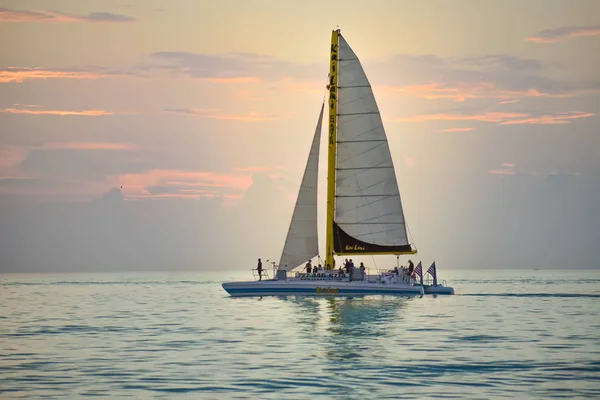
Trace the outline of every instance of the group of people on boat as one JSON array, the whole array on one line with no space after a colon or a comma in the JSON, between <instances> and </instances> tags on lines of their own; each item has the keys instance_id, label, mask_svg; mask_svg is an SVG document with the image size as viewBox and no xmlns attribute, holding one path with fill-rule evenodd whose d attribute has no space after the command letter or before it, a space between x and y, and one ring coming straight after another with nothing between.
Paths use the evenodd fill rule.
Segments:
<instances>
[{"instance_id":1,"label":"group of people on boat","mask_svg":"<svg viewBox=\"0 0 600 400\"><path fill-rule=\"evenodd\" d=\"M403 275L404 281L409 281L411 277L416 279L415 267L413 261L408 259L408 266L405 268L404 266L396 267L391 271L397 275ZM337 276L342 277L347 273L352 281L352 278L354 269L356 268L352 259L345 259L344 263L339 268ZM309 274L313 273L316 274L323 271L322 265L318 263L318 266L312 266L311 260L308 260L305 266L304 270ZM262 280L263 268L261 259L258 257L257 270L260 280ZM359 268L364 276L366 268L363 262L360 262Z\"/></svg>"}]
</instances>

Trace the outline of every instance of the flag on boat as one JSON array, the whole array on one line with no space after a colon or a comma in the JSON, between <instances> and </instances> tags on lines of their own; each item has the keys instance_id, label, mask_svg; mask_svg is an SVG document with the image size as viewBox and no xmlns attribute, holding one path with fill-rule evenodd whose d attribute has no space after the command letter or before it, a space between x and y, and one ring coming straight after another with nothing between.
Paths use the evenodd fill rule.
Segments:
<instances>
[{"instance_id":1,"label":"flag on boat","mask_svg":"<svg viewBox=\"0 0 600 400\"><path fill-rule=\"evenodd\" d=\"M416 267L415 266L414 272L415 276L419 276L420 277L420 281L421 285L423 283L423 279L422 264L420 261Z\"/></svg>"},{"instance_id":2,"label":"flag on boat","mask_svg":"<svg viewBox=\"0 0 600 400\"><path fill-rule=\"evenodd\" d=\"M434 286L437 285L437 281L436 266L434 261L431 266L429 268L426 273L429 273L433 278L433 284Z\"/></svg>"}]
</instances>

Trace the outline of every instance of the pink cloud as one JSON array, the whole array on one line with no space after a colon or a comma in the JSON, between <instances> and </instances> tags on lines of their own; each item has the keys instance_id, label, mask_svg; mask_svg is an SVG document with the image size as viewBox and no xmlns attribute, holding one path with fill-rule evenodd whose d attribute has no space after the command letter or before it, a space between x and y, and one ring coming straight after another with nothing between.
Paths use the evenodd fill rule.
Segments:
<instances>
[{"instance_id":1,"label":"pink cloud","mask_svg":"<svg viewBox=\"0 0 600 400\"><path fill-rule=\"evenodd\" d=\"M490 112L480 114L475 114L471 115L467 114L453 114L447 113L431 114L427 114L401 118L392 119L391 122L415 122L438 121L469 121L492 122L500 122L514 118L519 118L530 117L530 114L518 113Z\"/></svg>"},{"instance_id":2,"label":"pink cloud","mask_svg":"<svg viewBox=\"0 0 600 400\"><path fill-rule=\"evenodd\" d=\"M600 24L595 26L567 27L563 27L541 31L534 35L526 38L525 40L537 43L554 43L563 41L573 37L594 36L600 35Z\"/></svg>"},{"instance_id":3,"label":"pink cloud","mask_svg":"<svg viewBox=\"0 0 600 400\"><path fill-rule=\"evenodd\" d=\"M42 149L53 149L86 150L130 150L138 148L133 144L121 143L91 142L53 142L42 145Z\"/></svg>"},{"instance_id":4,"label":"pink cloud","mask_svg":"<svg viewBox=\"0 0 600 400\"><path fill-rule=\"evenodd\" d=\"M258 77L253 77L249 76L245 77L241 76L239 77L205 77L201 78L202 81L206 81L211 83L224 84L231 84L252 83L258 83L262 81L262 79Z\"/></svg>"},{"instance_id":5,"label":"pink cloud","mask_svg":"<svg viewBox=\"0 0 600 400\"><path fill-rule=\"evenodd\" d=\"M552 93L536 89L520 90L512 90L504 89L497 85L491 82L461 83L450 83L446 84L431 82L426 84L422 84L402 86L381 86L382 89L395 93L433 100L442 99L450 99L459 102L463 102L468 99L486 99L490 98L501 99L513 99L516 97L535 97L566 98L584 94L597 92L597 89L579 89L561 93Z\"/></svg>"},{"instance_id":6,"label":"pink cloud","mask_svg":"<svg viewBox=\"0 0 600 400\"><path fill-rule=\"evenodd\" d=\"M215 109L165 109L164 112L173 114L177 114L189 116L193 116L218 120L225 120L245 122L263 122L283 119L286 116L275 114L268 114L252 111L242 114L227 114L219 112L221 110Z\"/></svg>"},{"instance_id":7,"label":"pink cloud","mask_svg":"<svg viewBox=\"0 0 600 400\"><path fill-rule=\"evenodd\" d=\"M504 167L508 168L512 168L516 165L513 163L505 163L501 165Z\"/></svg>"},{"instance_id":8,"label":"pink cloud","mask_svg":"<svg viewBox=\"0 0 600 400\"><path fill-rule=\"evenodd\" d=\"M18 166L25 158L27 154L27 149L22 147L0 147L0 173L5 173L10 170L14 167Z\"/></svg>"},{"instance_id":9,"label":"pink cloud","mask_svg":"<svg viewBox=\"0 0 600 400\"><path fill-rule=\"evenodd\" d=\"M573 119L587 118L597 115L594 113L587 113L576 111L574 112L564 113L553 115L543 115L538 117L534 117L522 119L517 119L505 121L500 124L502 125L527 124L540 124L545 125L564 124L568 124Z\"/></svg>"},{"instance_id":10,"label":"pink cloud","mask_svg":"<svg viewBox=\"0 0 600 400\"><path fill-rule=\"evenodd\" d=\"M0 8L0 22L8 23L13 22L55 22L59 23L74 22L86 22L109 23L119 23L136 22L135 18L129 16L104 12L95 12L85 15L76 15L52 11L34 10L14 10L6 8Z\"/></svg>"},{"instance_id":11,"label":"pink cloud","mask_svg":"<svg viewBox=\"0 0 600 400\"><path fill-rule=\"evenodd\" d=\"M111 78L122 77L132 75L127 73L112 71L94 71L72 70L56 70L40 68L16 67L10 67L6 68L0 69L0 83L5 83L14 82L21 83L27 80L63 79L90 80L111 77Z\"/></svg>"},{"instance_id":12,"label":"pink cloud","mask_svg":"<svg viewBox=\"0 0 600 400\"><path fill-rule=\"evenodd\" d=\"M499 123L501 125L528 124L567 124L573 119L585 118L594 116L597 114L575 111L550 115L534 116L530 114L519 113L490 112L479 114L454 114L446 113L418 115L410 117L392 119L391 122L417 122L440 121L466 121L489 122ZM455 130L445 130L447 133ZM468 128L455 128L458 129L470 129Z\"/></svg>"},{"instance_id":13,"label":"pink cloud","mask_svg":"<svg viewBox=\"0 0 600 400\"><path fill-rule=\"evenodd\" d=\"M251 166L249 167L241 167L235 168L236 171L245 172L267 172L281 170L283 169L283 166Z\"/></svg>"},{"instance_id":14,"label":"pink cloud","mask_svg":"<svg viewBox=\"0 0 600 400\"><path fill-rule=\"evenodd\" d=\"M23 107L17 108L10 108L0 109L0 113L16 114L33 115L47 115L70 116L102 116L113 115L113 113L105 110L78 110L80 111L72 110L50 110L39 108L31 108L34 106L28 106L27 108Z\"/></svg>"},{"instance_id":15,"label":"pink cloud","mask_svg":"<svg viewBox=\"0 0 600 400\"><path fill-rule=\"evenodd\" d=\"M519 100L506 100L508 101L504 101L497 103L501 105L505 104L509 104L519 102Z\"/></svg>"},{"instance_id":16,"label":"pink cloud","mask_svg":"<svg viewBox=\"0 0 600 400\"><path fill-rule=\"evenodd\" d=\"M135 174L126 174L114 177L110 180L117 186L121 186L123 191L128 198L157 198L180 197L184 198L205 197L214 197L233 194L230 191L244 192L252 186L253 181L251 174L222 173L206 171L160 170L152 170L143 173Z\"/></svg>"},{"instance_id":17,"label":"pink cloud","mask_svg":"<svg viewBox=\"0 0 600 400\"><path fill-rule=\"evenodd\" d=\"M474 128L447 128L449 129L445 129L438 131L441 132L463 132L472 131L476 129Z\"/></svg>"},{"instance_id":18,"label":"pink cloud","mask_svg":"<svg viewBox=\"0 0 600 400\"><path fill-rule=\"evenodd\" d=\"M514 175L516 172L513 170L504 170L498 169L500 170L490 170L486 171L490 174L503 175Z\"/></svg>"}]
</instances>

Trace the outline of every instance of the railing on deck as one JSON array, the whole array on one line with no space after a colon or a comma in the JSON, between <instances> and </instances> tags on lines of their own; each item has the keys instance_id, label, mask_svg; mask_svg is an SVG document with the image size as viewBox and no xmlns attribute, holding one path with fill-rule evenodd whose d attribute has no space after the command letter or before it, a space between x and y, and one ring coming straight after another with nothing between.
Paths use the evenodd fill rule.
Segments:
<instances>
[{"instance_id":1,"label":"railing on deck","mask_svg":"<svg viewBox=\"0 0 600 400\"><path fill-rule=\"evenodd\" d=\"M258 273L258 269L251 269L253 277L254 277L255 281L261 279L261 274ZM266 280L270 279L269 276L269 275L266 269L262 269L262 280Z\"/></svg>"}]
</instances>

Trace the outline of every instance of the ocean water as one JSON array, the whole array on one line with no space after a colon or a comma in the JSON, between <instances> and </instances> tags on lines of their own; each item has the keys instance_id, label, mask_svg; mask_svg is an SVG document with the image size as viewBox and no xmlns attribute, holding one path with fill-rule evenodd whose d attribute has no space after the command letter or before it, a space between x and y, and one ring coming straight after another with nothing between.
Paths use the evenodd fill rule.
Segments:
<instances>
[{"instance_id":1,"label":"ocean water","mask_svg":"<svg viewBox=\"0 0 600 400\"><path fill-rule=\"evenodd\" d=\"M97 395L111 398L270 399L368 399L431 398L488 399L493 398L600 398L600 271L546 271L518 270L462 271L440 269L442 276L456 289L456 296L403 299L391 297L326 298L296 297L231 298L221 288L222 281L252 279L247 272L207 272L35 275L0 275L0 398L83 398Z\"/></svg>"}]
</instances>

